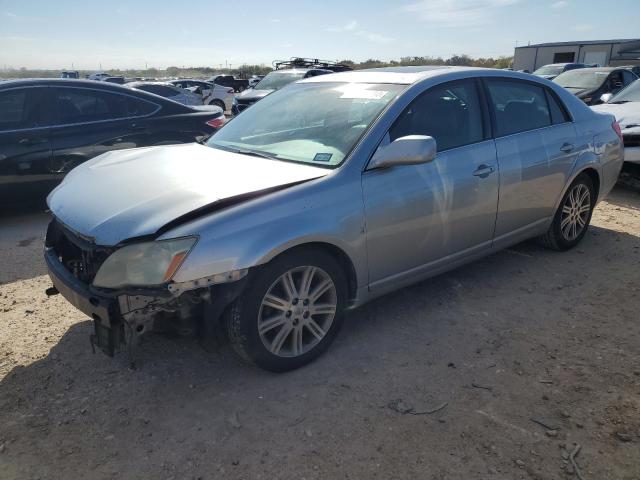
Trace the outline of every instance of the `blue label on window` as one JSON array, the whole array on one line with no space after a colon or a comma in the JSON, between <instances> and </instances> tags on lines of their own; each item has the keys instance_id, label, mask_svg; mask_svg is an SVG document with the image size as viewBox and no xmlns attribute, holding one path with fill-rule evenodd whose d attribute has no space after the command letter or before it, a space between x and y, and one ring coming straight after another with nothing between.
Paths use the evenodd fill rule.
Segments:
<instances>
[{"instance_id":1,"label":"blue label on window","mask_svg":"<svg viewBox=\"0 0 640 480\"><path fill-rule=\"evenodd\" d=\"M317 153L314 158L314 161L319 162L329 162L332 156L332 154L330 153Z\"/></svg>"}]
</instances>

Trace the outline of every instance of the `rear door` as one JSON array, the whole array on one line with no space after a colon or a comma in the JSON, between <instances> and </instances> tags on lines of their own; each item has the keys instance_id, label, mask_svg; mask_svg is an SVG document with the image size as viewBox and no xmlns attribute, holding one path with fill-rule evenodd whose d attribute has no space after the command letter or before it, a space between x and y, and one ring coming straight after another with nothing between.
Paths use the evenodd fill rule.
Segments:
<instances>
[{"instance_id":1,"label":"rear door","mask_svg":"<svg viewBox=\"0 0 640 480\"><path fill-rule=\"evenodd\" d=\"M56 87L51 89L53 93L53 107L56 117L51 133L53 152L51 171L61 177L79 164L106 151L149 145L151 133L145 117L152 114L159 109L158 105L129 95L96 89L79 87Z\"/></svg>"},{"instance_id":2,"label":"rear door","mask_svg":"<svg viewBox=\"0 0 640 480\"><path fill-rule=\"evenodd\" d=\"M557 124L552 121L552 111L562 107L553 93L539 84L518 79L486 79L489 103L494 120L497 152L500 169L500 200L496 225L496 246L500 246L502 241L509 243L521 238L527 238L546 226L546 221L554 214L555 203L566 182L579 148L575 143L575 130L573 124L564 117L566 112L555 112Z\"/></svg>"},{"instance_id":3,"label":"rear door","mask_svg":"<svg viewBox=\"0 0 640 480\"><path fill-rule=\"evenodd\" d=\"M394 284L401 277L417 276L464 257L490 248L494 231L498 200L498 176L495 146L490 133L477 82L473 79L442 84L431 88L414 100L400 116L388 133L387 142L409 135L428 135L436 139L438 152L434 161L425 164L367 171L363 175L362 182L366 216L368 249L371 289L382 288L386 283Z\"/></svg>"},{"instance_id":4,"label":"rear door","mask_svg":"<svg viewBox=\"0 0 640 480\"><path fill-rule=\"evenodd\" d=\"M21 87L0 91L0 201L12 203L20 202L30 198L37 200L49 191L55 184L50 172L51 151L50 130L46 116L47 86L40 87Z\"/></svg>"}]
</instances>

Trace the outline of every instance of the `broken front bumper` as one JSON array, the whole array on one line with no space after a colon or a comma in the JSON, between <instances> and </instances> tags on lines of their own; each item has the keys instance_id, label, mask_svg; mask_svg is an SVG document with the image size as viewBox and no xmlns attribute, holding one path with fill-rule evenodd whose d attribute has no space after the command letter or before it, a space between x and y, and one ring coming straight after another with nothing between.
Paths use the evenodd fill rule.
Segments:
<instances>
[{"instance_id":1,"label":"broken front bumper","mask_svg":"<svg viewBox=\"0 0 640 480\"><path fill-rule=\"evenodd\" d=\"M44 254L49 276L56 290L75 307L94 320L94 333L91 337L91 346L97 346L109 356L113 356L125 342L123 322L118 303L116 299L98 295L91 291L89 287L67 270L59 260L55 252L51 249L46 249Z\"/></svg>"}]
</instances>

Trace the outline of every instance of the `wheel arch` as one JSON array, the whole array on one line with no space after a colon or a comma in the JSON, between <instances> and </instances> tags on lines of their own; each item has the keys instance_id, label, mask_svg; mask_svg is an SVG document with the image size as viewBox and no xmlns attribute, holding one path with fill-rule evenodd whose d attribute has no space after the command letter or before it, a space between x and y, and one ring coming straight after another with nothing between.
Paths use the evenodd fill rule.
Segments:
<instances>
[{"instance_id":1,"label":"wheel arch","mask_svg":"<svg viewBox=\"0 0 640 480\"><path fill-rule=\"evenodd\" d=\"M267 258L263 259L262 265L266 264L278 258L296 251L305 250L321 250L328 253L337 260L346 277L348 288L348 297L349 301L355 299L358 283L358 279L356 269L354 263L347 253L341 248L334 244L323 241L309 241L291 246L285 249L273 254Z\"/></svg>"}]
</instances>

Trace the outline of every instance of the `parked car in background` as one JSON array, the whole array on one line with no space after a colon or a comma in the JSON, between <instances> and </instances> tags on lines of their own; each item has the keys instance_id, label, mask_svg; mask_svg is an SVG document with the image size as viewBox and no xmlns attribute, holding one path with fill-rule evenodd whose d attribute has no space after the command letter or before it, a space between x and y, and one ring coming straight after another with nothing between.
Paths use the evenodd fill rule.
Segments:
<instances>
[{"instance_id":1,"label":"parked car in background","mask_svg":"<svg viewBox=\"0 0 640 480\"><path fill-rule=\"evenodd\" d=\"M550 80L567 71L583 68L586 68L588 65L581 63L558 63L546 65L534 71L533 74L534 75Z\"/></svg>"},{"instance_id":2,"label":"parked car in background","mask_svg":"<svg viewBox=\"0 0 640 480\"><path fill-rule=\"evenodd\" d=\"M254 88L262 79L266 75L255 75L248 79L249 87L250 88Z\"/></svg>"},{"instance_id":3,"label":"parked car in background","mask_svg":"<svg viewBox=\"0 0 640 480\"><path fill-rule=\"evenodd\" d=\"M346 308L360 306L373 298L453 268L534 236L556 251L574 248L586 234L594 206L613 188L622 164L622 143L614 116L596 113L559 86L526 74L488 69L444 67L406 67L353 72L309 78L269 95L213 135L206 144L113 152L77 169L47 199L53 218L46 237L45 259L54 288L95 322L92 342L109 354L136 343L142 334L164 326L214 331L217 320L222 320L234 349L245 359L269 370L282 371L300 367L320 355L336 337Z\"/></svg>"},{"instance_id":4,"label":"parked car in background","mask_svg":"<svg viewBox=\"0 0 640 480\"><path fill-rule=\"evenodd\" d=\"M97 73L88 74L86 78L90 80L102 81L104 78L111 77L111 75L107 73L101 72L95 72Z\"/></svg>"},{"instance_id":5,"label":"parked car in background","mask_svg":"<svg viewBox=\"0 0 640 480\"><path fill-rule=\"evenodd\" d=\"M592 107L596 111L611 114L615 116L620 126L625 148L624 160L628 162L640 164L640 80L637 80L615 95L605 103Z\"/></svg>"},{"instance_id":6,"label":"parked car in background","mask_svg":"<svg viewBox=\"0 0 640 480\"><path fill-rule=\"evenodd\" d=\"M78 79L79 77L79 72L74 70L73 71L63 70L61 73L60 78L67 79Z\"/></svg>"},{"instance_id":7,"label":"parked car in background","mask_svg":"<svg viewBox=\"0 0 640 480\"><path fill-rule=\"evenodd\" d=\"M168 82L176 86L185 89L193 89L194 93L201 94L204 105L215 105L220 107L228 114L232 113L234 102L234 91L231 87L226 87L203 81L190 79L179 79Z\"/></svg>"},{"instance_id":8,"label":"parked car in background","mask_svg":"<svg viewBox=\"0 0 640 480\"><path fill-rule=\"evenodd\" d=\"M125 78L122 76L112 76L110 77L106 77L102 79L102 81L112 83L123 85L125 82Z\"/></svg>"},{"instance_id":9,"label":"parked car in background","mask_svg":"<svg viewBox=\"0 0 640 480\"><path fill-rule=\"evenodd\" d=\"M294 58L288 61L284 61L274 62L275 70L266 75L261 81L256 84L254 88L246 91L236 96L239 110L242 111L271 93L287 85L296 81L315 76L350 70L348 66L336 63L314 59Z\"/></svg>"},{"instance_id":10,"label":"parked car in background","mask_svg":"<svg viewBox=\"0 0 640 480\"><path fill-rule=\"evenodd\" d=\"M138 82L131 82L124 84L128 88L139 90L154 94L174 101L186 105L192 106L199 105L203 105L203 100L202 95L197 94L182 88L176 86L168 82L149 82L142 81Z\"/></svg>"},{"instance_id":11,"label":"parked car in background","mask_svg":"<svg viewBox=\"0 0 640 480\"><path fill-rule=\"evenodd\" d=\"M601 97L606 94L614 94L618 92L628 85L634 82L638 77L630 71L623 68L606 67L586 68L564 72L552 80L562 86L582 100L588 105L595 105L603 103Z\"/></svg>"},{"instance_id":12,"label":"parked car in background","mask_svg":"<svg viewBox=\"0 0 640 480\"><path fill-rule=\"evenodd\" d=\"M214 75L207 80L207 82L216 84L224 87L233 88L235 92L241 92L249 87L249 81L246 79L239 79L234 77L230 75Z\"/></svg>"},{"instance_id":13,"label":"parked car in background","mask_svg":"<svg viewBox=\"0 0 640 480\"><path fill-rule=\"evenodd\" d=\"M0 83L0 204L41 200L74 167L104 152L135 147L203 141L226 121L220 108L208 107L211 111L201 111L140 91L108 83L83 80L36 79L32 80L13 80Z\"/></svg>"}]
</instances>

